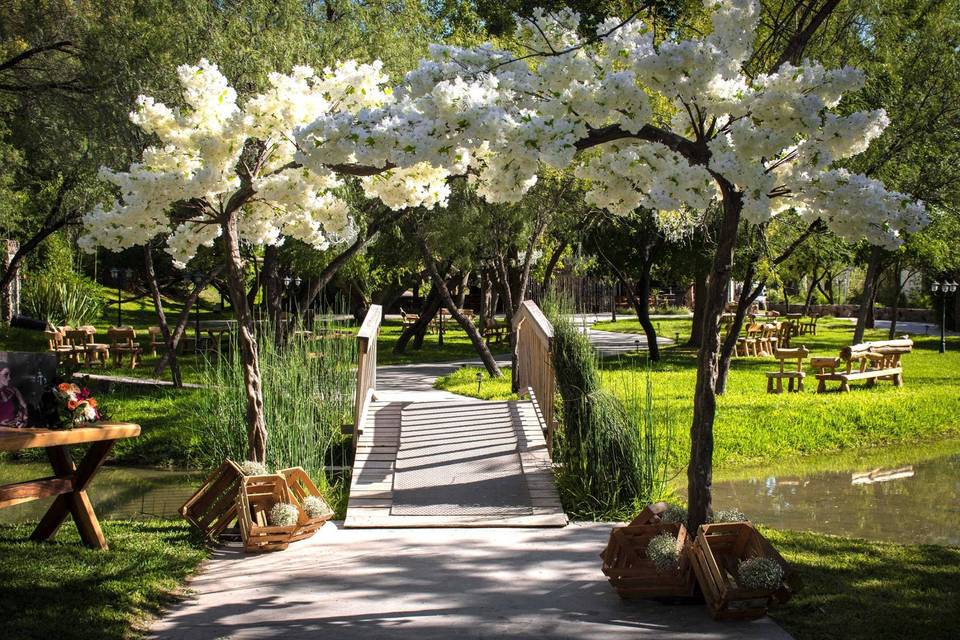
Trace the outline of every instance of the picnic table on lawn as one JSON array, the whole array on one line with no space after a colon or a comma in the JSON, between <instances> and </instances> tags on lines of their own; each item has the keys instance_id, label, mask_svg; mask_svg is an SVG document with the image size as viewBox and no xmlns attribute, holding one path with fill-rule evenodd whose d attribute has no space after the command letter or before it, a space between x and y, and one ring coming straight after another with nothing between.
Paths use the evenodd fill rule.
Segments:
<instances>
[{"instance_id":1,"label":"picnic table on lawn","mask_svg":"<svg viewBox=\"0 0 960 640\"><path fill-rule=\"evenodd\" d=\"M0 486L0 508L57 495L31 536L31 540L42 541L52 539L68 515L72 515L82 540L87 546L106 550L108 547L86 491L93 478L118 440L140 435L140 425L115 422L104 422L93 425L61 429L0 427L0 451L14 451L33 448L44 448L54 472L53 476ZM78 466L74 465L69 450L70 445L91 444Z\"/></svg>"}]
</instances>

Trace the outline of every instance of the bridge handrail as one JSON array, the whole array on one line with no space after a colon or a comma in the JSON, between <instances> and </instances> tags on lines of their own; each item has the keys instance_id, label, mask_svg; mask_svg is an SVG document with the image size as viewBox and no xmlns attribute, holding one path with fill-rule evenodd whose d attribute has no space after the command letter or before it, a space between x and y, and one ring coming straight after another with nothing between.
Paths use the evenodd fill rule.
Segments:
<instances>
[{"instance_id":1,"label":"bridge handrail","mask_svg":"<svg viewBox=\"0 0 960 640\"><path fill-rule=\"evenodd\" d=\"M382 320L382 307L378 305L371 305L357 334L358 358L354 414L355 419L354 430L354 447L356 447L369 403L373 397L376 387L377 349L377 340Z\"/></svg>"},{"instance_id":2,"label":"bridge handrail","mask_svg":"<svg viewBox=\"0 0 960 640\"><path fill-rule=\"evenodd\" d=\"M553 436L556 426L554 417L555 375L552 360L552 342L554 333L552 325L537 305L529 300L523 302L513 319L514 329L517 333L517 370L512 373L516 377L518 389L533 389L542 418L548 450L552 452Z\"/></svg>"}]
</instances>

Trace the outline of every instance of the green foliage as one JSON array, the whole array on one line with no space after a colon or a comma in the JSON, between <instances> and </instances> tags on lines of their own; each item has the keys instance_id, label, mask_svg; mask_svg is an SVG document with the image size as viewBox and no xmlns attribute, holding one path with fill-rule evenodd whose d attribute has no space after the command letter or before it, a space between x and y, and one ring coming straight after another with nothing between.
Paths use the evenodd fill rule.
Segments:
<instances>
[{"instance_id":1,"label":"green foliage","mask_svg":"<svg viewBox=\"0 0 960 640\"><path fill-rule=\"evenodd\" d=\"M511 370L508 366L501 369L504 374L502 378L491 378L482 367L463 367L447 375L438 378L434 385L435 388L465 396L488 400L517 400L517 395L511 391ZM478 393L477 374L481 375Z\"/></svg>"},{"instance_id":2,"label":"green foliage","mask_svg":"<svg viewBox=\"0 0 960 640\"><path fill-rule=\"evenodd\" d=\"M352 422L356 354L355 339L328 337L322 340L294 339L280 346L272 338L274 331L265 326L258 341L265 416L268 434L267 467L273 469L300 466L319 481L321 490L328 490L325 466L346 466L349 444L341 433L341 425ZM226 458L241 460L248 454L245 424L246 398L239 355L206 362L200 375L205 391L197 396L196 414L192 421L198 443L198 460L203 467L213 467ZM236 354L236 345L231 345L231 353Z\"/></svg>"},{"instance_id":3,"label":"green foliage","mask_svg":"<svg viewBox=\"0 0 960 640\"><path fill-rule=\"evenodd\" d=\"M819 534L775 530L763 528L762 532L791 565L804 586L787 604L771 608L770 616L798 640L818 640L832 638L848 640L901 640L905 635L920 640L932 640L946 637L948 630L960 628L960 549L952 547L882 543Z\"/></svg>"},{"instance_id":4,"label":"green foliage","mask_svg":"<svg viewBox=\"0 0 960 640\"><path fill-rule=\"evenodd\" d=\"M102 308L99 288L93 283L68 271L60 273L46 273L42 275L35 275L24 284L22 302L24 310L30 316L56 326L66 325L74 327L90 324L99 318Z\"/></svg>"},{"instance_id":5,"label":"green foliage","mask_svg":"<svg viewBox=\"0 0 960 640\"><path fill-rule=\"evenodd\" d=\"M554 305L547 305L554 328L553 359L563 418L563 429L556 434L553 458L561 462L557 480L566 511L576 518L603 519L626 519L665 490L669 443L669 437L663 438L654 424L651 395L647 393L645 403L633 387L625 390L629 393L621 400L602 388L597 358L586 336L562 313Z\"/></svg>"},{"instance_id":6,"label":"green foliage","mask_svg":"<svg viewBox=\"0 0 960 640\"><path fill-rule=\"evenodd\" d=\"M118 640L130 638L147 617L157 615L173 600L172 594L207 556L202 539L183 521L152 520L135 522L109 521L101 523L110 551L90 550L82 545L71 521L58 531L56 544L38 544L28 539L34 525L0 526L0 579L4 586L3 606L4 616L2 636L8 638L57 638L65 640Z\"/></svg>"}]
</instances>

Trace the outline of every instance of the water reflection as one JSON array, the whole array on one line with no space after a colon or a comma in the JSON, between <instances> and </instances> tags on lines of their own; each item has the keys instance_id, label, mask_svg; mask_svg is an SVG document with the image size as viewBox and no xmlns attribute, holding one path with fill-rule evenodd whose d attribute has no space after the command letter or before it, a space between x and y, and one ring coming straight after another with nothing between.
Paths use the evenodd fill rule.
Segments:
<instances>
[{"instance_id":1,"label":"water reflection","mask_svg":"<svg viewBox=\"0 0 960 640\"><path fill-rule=\"evenodd\" d=\"M920 461L899 460L892 464L839 470L779 474L772 469L745 480L719 481L714 483L714 506L719 507L738 507L755 521L776 528L806 530L878 540L955 545L960 544L960 453L953 453Z\"/></svg>"},{"instance_id":2,"label":"water reflection","mask_svg":"<svg viewBox=\"0 0 960 640\"><path fill-rule=\"evenodd\" d=\"M99 519L139 519L163 517L179 517L177 510L195 490L203 479L202 474L190 471L173 471L124 467L103 467L87 490ZM48 476L52 473L48 465L37 463L3 462L0 466L0 485ZM0 509L0 524L28 522L38 522L54 498L49 498Z\"/></svg>"}]
</instances>

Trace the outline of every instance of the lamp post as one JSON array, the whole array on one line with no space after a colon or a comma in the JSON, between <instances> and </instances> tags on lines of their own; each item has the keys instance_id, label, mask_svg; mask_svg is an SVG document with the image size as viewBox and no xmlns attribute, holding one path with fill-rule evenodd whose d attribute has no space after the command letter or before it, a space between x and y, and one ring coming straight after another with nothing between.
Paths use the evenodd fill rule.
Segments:
<instances>
[{"instance_id":1,"label":"lamp post","mask_svg":"<svg viewBox=\"0 0 960 640\"><path fill-rule=\"evenodd\" d=\"M958 289L958 283L944 279L942 283L935 280L931 283L930 288L931 292L935 295L939 292L941 295L941 304L942 310L940 328L940 340L939 353L945 353L946 349L945 330L947 300L948 294L953 294Z\"/></svg>"},{"instance_id":2,"label":"lamp post","mask_svg":"<svg viewBox=\"0 0 960 640\"><path fill-rule=\"evenodd\" d=\"M122 290L129 280L133 278L134 272L131 268L121 269L113 266L110 270L110 275L117 285L118 300L117 321L117 327L123 327L122 316Z\"/></svg>"},{"instance_id":3,"label":"lamp post","mask_svg":"<svg viewBox=\"0 0 960 640\"><path fill-rule=\"evenodd\" d=\"M200 346L200 301L199 292L197 298L194 304L195 326L195 352L199 352ZM192 284L196 287L200 286L204 279L204 274L198 271L192 272L184 272L183 282L188 285Z\"/></svg>"}]
</instances>

